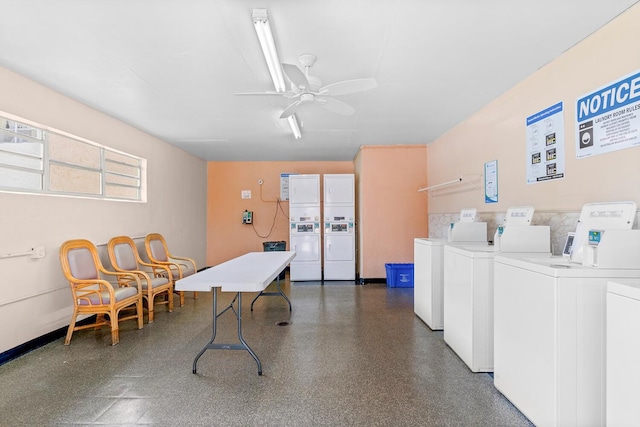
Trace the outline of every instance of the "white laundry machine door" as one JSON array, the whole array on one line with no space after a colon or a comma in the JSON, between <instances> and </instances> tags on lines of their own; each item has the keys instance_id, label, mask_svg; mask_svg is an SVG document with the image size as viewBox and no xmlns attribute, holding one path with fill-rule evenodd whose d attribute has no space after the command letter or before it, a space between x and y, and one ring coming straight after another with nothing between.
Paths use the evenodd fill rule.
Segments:
<instances>
[{"instance_id":1,"label":"white laundry machine door","mask_svg":"<svg viewBox=\"0 0 640 427\"><path fill-rule=\"evenodd\" d=\"M320 175L293 175L289 177L289 197L290 207L300 205L317 206L319 213L320 201Z\"/></svg>"},{"instance_id":2,"label":"white laundry machine door","mask_svg":"<svg viewBox=\"0 0 640 427\"><path fill-rule=\"evenodd\" d=\"M290 242L291 250L296 252L296 256L290 264L290 280L294 281L299 280L322 280L321 259L320 234L308 233L306 234L290 234Z\"/></svg>"},{"instance_id":3,"label":"white laundry machine door","mask_svg":"<svg viewBox=\"0 0 640 427\"><path fill-rule=\"evenodd\" d=\"M335 235L327 234L325 237L325 259L328 261L354 261L355 254L354 245L354 236L349 234L343 235Z\"/></svg>"},{"instance_id":4,"label":"white laundry machine door","mask_svg":"<svg viewBox=\"0 0 640 427\"><path fill-rule=\"evenodd\" d=\"M308 234L304 235L291 235L291 249L296 252L296 257L292 262L298 263L320 261L320 247L319 242L320 236L316 234Z\"/></svg>"},{"instance_id":5,"label":"white laundry machine door","mask_svg":"<svg viewBox=\"0 0 640 427\"><path fill-rule=\"evenodd\" d=\"M324 280L355 280L355 236L350 233L340 233L330 234L325 234L324 261Z\"/></svg>"},{"instance_id":6,"label":"white laundry machine door","mask_svg":"<svg viewBox=\"0 0 640 427\"><path fill-rule=\"evenodd\" d=\"M324 201L325 207L342 205L351 206L355 205L354 174L324 174Z\"/></svg>"}]
</instances>

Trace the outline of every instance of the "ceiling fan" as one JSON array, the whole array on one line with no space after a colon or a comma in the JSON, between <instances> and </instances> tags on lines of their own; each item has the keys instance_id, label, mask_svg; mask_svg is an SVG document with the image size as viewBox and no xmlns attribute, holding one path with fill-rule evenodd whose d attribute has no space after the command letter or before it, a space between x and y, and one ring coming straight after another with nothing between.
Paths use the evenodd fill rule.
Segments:
<instances>
[{"instance_id":1,"label":"ceiling fan","mask_svg":"<svg viewBox=\"0 0 640 427\"><path fill-rule=\"evenodd\" d=\"M281 112L280 118L288 118L294 114L306 104L317 103L328 110L343 115L352 115L356 110L347 103L330 97L355 93L372 89L378 86L374 78L366 78L342 81L324 86L318 78L309 74L309 70L318 58L312 54L303 54L298 58L304 69L304 72L296 65L283 63L282 67L285 74L291 83L291 90L283 92L255 92L239 93L235 95L276 95L295 100Z\"/></svg>"}]
</instances>

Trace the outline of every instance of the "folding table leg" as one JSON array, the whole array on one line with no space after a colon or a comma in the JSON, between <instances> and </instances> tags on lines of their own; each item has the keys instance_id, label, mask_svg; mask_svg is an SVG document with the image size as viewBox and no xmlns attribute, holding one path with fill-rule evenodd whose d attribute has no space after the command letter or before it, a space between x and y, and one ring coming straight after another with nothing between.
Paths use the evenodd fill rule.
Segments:
<instances>
[{"instance_id":1,"label":"folding table leg","mask_svg":"<svg viewBox=\"0 0 640 427\"><path fill-rule=\"evenodd\" d=\"M217 317L219 316L217 313L217 288L213 288L213 308L212 313L213 317L212 324L212 338L198 354L194 360L193 364L192 373L197 374L197 362L207 349L232 350L246 350L254 359L258 366L258 375L262 375L262 368L260 360L246 342L242 334L242 295L239 291L231 303L221 314L224 314L230 307L236 316L238 327L238 338L241 344L229 344L213 343L216 337L217 327ZM233 303L237 300L238 307L236 311L233 307Z\"/></svg>"},{"instance_id":2,"label":"folding table leg","mask_svg":"<svg viewBox=\"0 0 640 427\"><path fill-rule=\"evenodd\" d=\"M287 302L289 306L289 311L292 311L292 306L290 301L287 297L282 290L280 286L280 278L278 275L276 284L277 290L277 292L269 292L261 291L253 300L251 304L251 311L253 311L253 305L258 298L262 296L282 296Z\"/></svg>"}]
</instances>

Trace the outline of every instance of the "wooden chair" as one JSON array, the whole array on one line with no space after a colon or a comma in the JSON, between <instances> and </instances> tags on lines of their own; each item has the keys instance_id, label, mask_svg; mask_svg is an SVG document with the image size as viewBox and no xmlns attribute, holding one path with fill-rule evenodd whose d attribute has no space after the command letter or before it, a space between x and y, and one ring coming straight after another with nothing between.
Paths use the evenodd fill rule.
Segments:
<instances>
[{"instance_id":1,"label":"wooden chair","mask_svg":"<svg viewBox=\"0 0 640 427\"><path fill-rule=\"evenodd\" d=\"M142 291L142 297L147 301L148 317L148 323L153 323L154 319L154 312L155 298L160 295L166 294L166 300L161 301L160 304L167 304L169 313L173 311L173 278L169 267L165 265L155 264L144 262L139 255L136 245L132 238L125 236L120 236L110 239L107 246L109 258L112 266L116 271L135 274L138 278L140 282ZM132 285L131 278L122 276L118 278L118 283L122 286Z\"/></svg>"},{"instance_id":2,"label":"wooden chair","mask_svg":"<svg viewBox=\"0 0 640 427\"><path fill-rule=\"evenodd\" d=\"M97 249L93 243L87 240L77 239L64 242L60 248L60 259L63 272L70 285L74 303L74 308L71 321L66 336L65 345L69 345L73 331L106 325L111 326L111 334L112 346L119 343L119 321L138 319L138 329L143 329L143 319L142 298L140 282L136 276L129 273L114 272L106 270L101 263ZM130 286L121 286L115 285L102 278L106 276L128 277ZM80 326L76 326L77 315L97 315L96 322ZM135 307L135 313L119 318L120 311L129 307Z\"/></svg>"},{"instance_id":3,"label":"wooden chair","mask_svg":"<svg viewBox=\"0 0 640 427\"><path fill-rule=\"evenodd\" d=\"M158 233L150 233L145 238L145 247L147 256L152 263L168 266L171 270L174 282L178 280L193 274L197 271L196 263L193 259L189 258L172 255L169 251L164 237ZM184 291L177 291L180 298L180 306L184 306ZM197 292L194 292L194 298L197 298Z\"/></svg>"}]
</instances>

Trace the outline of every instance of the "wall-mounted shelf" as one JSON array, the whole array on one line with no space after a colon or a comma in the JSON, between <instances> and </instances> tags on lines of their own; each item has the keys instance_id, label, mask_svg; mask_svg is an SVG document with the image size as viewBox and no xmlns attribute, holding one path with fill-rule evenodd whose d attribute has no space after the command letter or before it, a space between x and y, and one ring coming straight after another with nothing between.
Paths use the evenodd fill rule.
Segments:
<instances>
[{"instance_id":1,"label":"wall-mounted shelf","mask_svg":"<svg viewBox=\"0 0 640 427\"><path fill-rule=\"evenodd\" d=\"M42 246L31 248L31 249L27 251L17 252L12 253L0 254L0 259L20 257L28 256L32 258L43 258L45 255L45 248Z\"/></svg>"},{"instance_id":2,"label":"wall-mounted shelf","mask_svg":"<svg viewBox=\"0 0 640 427\"><path fill-rule=\"evenodd\" d=\"M463 183L473 182L479 180L482 176L480 173L475 175L462 175L458 178L453 180L438 184L426 187L419 188L417 192L426 192L430 193L434 190L445 187Z\"/></svg>"}]
</instances>

